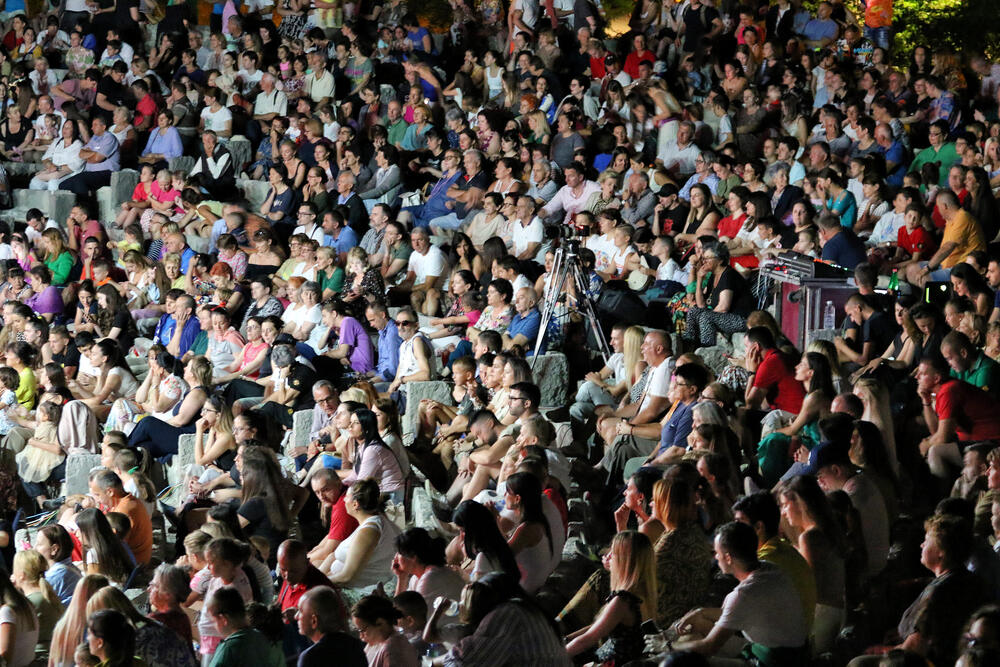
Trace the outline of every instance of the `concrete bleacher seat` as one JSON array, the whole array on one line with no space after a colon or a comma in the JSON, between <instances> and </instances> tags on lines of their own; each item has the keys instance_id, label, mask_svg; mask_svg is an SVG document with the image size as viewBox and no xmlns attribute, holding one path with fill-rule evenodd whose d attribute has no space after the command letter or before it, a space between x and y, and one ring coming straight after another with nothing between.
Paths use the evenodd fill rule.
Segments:
<instances>
[{"instance_id":1,"label":"concrete bleacher seat","mask_svg":"<svg viewBox=\"0 0 1000 667\"><path fill-rule=\"evenodd\" d=\"M539 356L533 365L532 369L534 380L541 390L541 407L560 407L565 404L569 373L567 360L564 354L556 352L551 352Z\"/></svg>"},{"instance_id":2,"label":"concrete bleacher seat","mask_svg":"<svg viewBox=\"0 0 1000 667\"><path fill-rule=\"evenodd\" d=\"M66 461L65 495L87 494L89 490L88 476L91 470L101 465L101 457L97 454L69 454Z\"/></svg>"},{"instance_id":3,"label":"concrete bleacher seat","mask_svg":"<svg viewBox=\"0 0 1000 667\"><path fill-rule=\"evenodd\" d=\"M60 190L52 192L45 190L34 190L18 188L13 191L13 208L0 212L0 219L7 221L25 221L27 210L37 208L45 213L47 217L62 224L68 218L70 211L76 202L76 195L72 192Z\"/></svg>"},{"instance_id":4,"label":"concrete bleacher seat","mask_svg":"<svg viewBox=\"0 0 1000 667\"><path fill-rule=\"evenodd\" d=\"M259 212L267 196L270 186L268 182L241 178L236 181L237 186L244 194L249 204L249 210L255 212Z\"/></svg>"},{"instance_id":5,"label":"concrete bleacher seat","mask_svg":"<svg viewBox=\"0 0 1000 667\"><path fill-rule=\"evenodd\" d=\"M168 169L172 171L182 170L188 173L193 169L196 161L193 156L183 155L178 157L170 159L168 162Z\"/></svg>"},{"instance_id":6,"label":"concrete bleacher seat","mask_svg":"<svg viewBox=\"0 0 1000 667\"><path fill-rule=\"evenodd\" d=\"M309 443L309 434L314 414L314 409L294 411L293 418L292 437L289 439L285 453L286 457L291 455L291 450L297 447L307 447Z\"/></svg>"},{"instance_id":7,"label":"concrete bleacher seat","mask_svg":"<svg viewBox=\"0 0 1000 667\"><path fill-rule=\"evenodd\" d=\"M110 185L102 187L97 190L97 197L99 209L99 220L104 223L110 223L114 221L122 202L130 200L134 190L139 181L139 172L133 169L123 169L112 174Z\"/></svg>"},{"instance_id":8,"label":"concrete bleacher seat","mask_svg":"<svg viewBox=\"0 0 1000 667\"><path fill-rule=\"evenodd\" d=\"M417 413L420 401L425 398L435 400L450 405L452 401L451 394L451 385L443 381L425 381L421 382L407 382L407 406L402 421L402 428L404 436L415 434L417 423Z\"/></svg>"}]
</instances>

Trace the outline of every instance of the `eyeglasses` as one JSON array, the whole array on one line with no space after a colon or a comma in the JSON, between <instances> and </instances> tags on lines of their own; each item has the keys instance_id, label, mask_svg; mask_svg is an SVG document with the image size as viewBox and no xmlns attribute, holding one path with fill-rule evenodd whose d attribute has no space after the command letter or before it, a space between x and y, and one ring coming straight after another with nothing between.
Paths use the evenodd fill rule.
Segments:
<instances>
[{"instance_id":1,"label":"eyeglasses","mask_svg":"<svg viewBox=\"0 0 1000 667\"><path fill-rule=\"evenodd\" d=\"M316 403L327 403L331 402L335 400L335 397L331 395L323 398L316 399Z\"/></svg>"},{"instance_id":2,"label":"eyeglasses","mask_svg":"<svg viewBox=\"0 0 1000 667\"><path fill-rule=\"evenodd\" d=\"M509 399L511 401L523 401L528 399L526 397L516 396L510 396Z\"/></svg>"},{"instance_id":3,"label":"eyeglasses","mask_svg":"<svg viewBox=\"0 0 1000 667\"><path fill-rule=\"evenodd\" d=\"M401 327L403 326L407 326L411 324L414 324L416 322L409 320L396 320L396 324Z\"/></svg>"}]
</instances>

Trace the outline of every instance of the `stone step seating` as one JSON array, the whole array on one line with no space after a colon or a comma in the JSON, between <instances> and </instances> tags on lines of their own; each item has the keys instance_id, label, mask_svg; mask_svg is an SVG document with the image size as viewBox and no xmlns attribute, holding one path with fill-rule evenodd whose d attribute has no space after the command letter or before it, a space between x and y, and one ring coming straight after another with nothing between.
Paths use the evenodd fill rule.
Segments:
<instances>
[{"instance_id":1,"label":"stone step seating","mask_svg":"<svg viewBox=\"0 0 1000 667\"><path fill-rule=\"evenodd\" d=\"M49 218L62 224L68 217L72 208L76 202L76 195L68 191L61 191L33 190L22 188L13 190L13 208L0 211L0 219L11 224L25 221L28 210L35 208L39 209Z\"/></svg>"}]
</instances>

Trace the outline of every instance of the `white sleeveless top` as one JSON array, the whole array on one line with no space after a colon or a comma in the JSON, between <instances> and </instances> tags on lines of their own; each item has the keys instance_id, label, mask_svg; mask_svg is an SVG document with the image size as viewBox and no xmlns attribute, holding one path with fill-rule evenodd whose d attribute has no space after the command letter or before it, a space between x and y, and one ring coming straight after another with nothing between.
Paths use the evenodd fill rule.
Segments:
<instances>
[{"instance_id":1,"label":"white sleeveless top","mask_svg":"<svg viewBox=\"0 0 1000 667\"><path fill-rule=\"evenodd\" d=\"M382 514L367 519L346 539L340 543L334 553L335 559L329 575L334 576L342 571L353 542L363 528L370 527L380 532L378 541L368 560L344 587L351 588L375 587L378 583L385 583L392 579L391 563L396 552L395 541L400 532L398 527Z\"/></svg>"}]
</instances>

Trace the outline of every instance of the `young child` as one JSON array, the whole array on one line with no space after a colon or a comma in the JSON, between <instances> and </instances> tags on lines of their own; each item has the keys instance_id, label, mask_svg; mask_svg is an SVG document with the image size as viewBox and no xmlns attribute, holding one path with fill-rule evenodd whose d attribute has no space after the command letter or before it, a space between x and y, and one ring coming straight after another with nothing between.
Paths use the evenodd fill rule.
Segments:
<instances>
[{"instance_id":1,"label":"young child","mask_svg":"<svg viewBox=\"0 0 1000 667\"><path fill-rule=\"evenodd\" d=\"M127 448L127 438L123 432L119 431L110 431L105 434L102 440L101 447L101 465L105 468L110 470L114 469L114 465L115 457L118 452Z\"/></svg>"},{"instance_id":2,"label":"young child","mask_svg":"<svg viewBox=\"0 0 1000 667\"><path fill-rule=\"evenodd\" d=\"M894 269L904 269L907 265L919 262L922 258L931 256L932 246L932 239L930 233L922 226L923 212L923 207L918 204L912 204L906 207L904 215L904 225L897 233L897 245L896 252L891 262Z\"/></svg>"},{"instance_id":3,"label":"young child","mask_svg":"<svg viewBox=\"0 0 1000 667\"><path fill-rule=\"evenodd\" d=\"M154 171L152 165L142 165L139 181L134 190L130 201L126 201L121 204L121 210L114 221L118 228L123 228L127 225L134 223L144 211L150 207L150 198L152 194L152 187L154 180Z\"/></svg>"},{"instance_id":4,"label":"young child","mask_svg":"<svg viewBox=\"0 0 1000 667\"><path fill-rule=\"evenodd\" d=\"M90 652L88 644L85 642L79 645L76 650L74 656L74 667L97 667L102 663L101 659L95 656Z\"/></svg>"},{"instance_id":5,"label":"young child","mask_svg":"<svg viewBox=\"0 0 1000 667\"><path fill-rule=\"evenodd\" d=\"M128 515L118 512L111 511L106 513L105 515L116 537L120 540L126 552L134 564L135 558L134 554L126 541L126 539L131 529L131 522Z\"/></svg>"},{"instance_id":6,"label":"young child","mask_svg":"<svg viewBox=\"0 0 1000 667\"><path fill-rule=\"evenodd\" d=\"M133 223L126 226L124 232L124 238L116 243L111 241L107 245L111 250L117 266L123 268L125 267L123 258L128 251L133 250L142 252L143 231L140 225Z\"/></svg>"},{"instance_id":7,"label":"young child","mask_svg":"<svg viewBox=\"0 0 1000 667\"><path fill-rule=\"evenodd\" d=\"M405 591L393 597L393 605L401 614L398 624L404 636L416 651L417 655L422 655L426 652L427 644L423 639L423 631L427 621L427 603L423 596L417 591Z\"/></svg>"},{"instance_id":8,"label":"young child","mask_svg":"<svg viewBox=\"0 0 1000 667\"><path fill-rule=\"evenodd\" d=\"M155 487L149 478L139 469L141 461L135 450L126 448L118 451L114 456L112 470L118 474L123 483L124 490L142 502L150 516L154 515L156 508L156 492Z\"/></svg>"},{"instance_id":9,"label":"young child","mask_svg":"<svg viewBox=\"0 0 1000 667\"><path fill-rule=\"evenodd\" d=\"M245 544L226 537L212 540L205 548L204 555L210 577L204 589L203 599L208 600L215 591L224 586L235 586L241 594L245 602L251 602L253 598L250 582L242 567L249 555L249 547ZM208 612L208 605L203 605L198 618L198 627L200 638L199 651L204 660L210 661L222 639L213 618ZM196 590L194 578L191 590Z\"/></svg>"},{"instance_id":10,"label":"young child","mask_svg":"<svg viewBox=\"0 0 1000 667\"><path fill-rule=\"evenodd\" d=\"M38 425L32 437L28 439L26 447L16 457L19 475L26 488L37 501L40 507L47 498L44 483L52 477L54 470L66 459L57 437L57 427L62 411L62 405L49 401L39 404L36 414ZM12 393L8 370L16 375L16 371L8 367L0 367L0 376L5 388L3 397L5 401L8 393ZM4 410L5 416L8 411Z\"/></svg>"},{"instance_id":11,"label":"young child","mask_svg":"<svg viewBox=\"0 0 1000 667\"><path fill-rule=\"evenodd\" d=\"M6 436L17 424L14 418L14 411L17 405L16 390L20 383L20 378L17 372L13 368L3 365L0 369L0 383L3 387L0 391L0 436Z\"/></svg>"},{"instance_id":12,"label":"young child","mask_svg":"<svg viewBox=\"0 0 1000 667\"><path fill-rule=\"evenodd\" d=\"M179 207L180 199L183 189L183 177L181 181L181 187L177 187L176 180L169 170L163 168L157 172L155 180L150 185L149 208L143 212L139 222L145 232L150 232L153 214L158 212L167 215L170 219L184 211Z\"/></svg>"}]
</instances>

